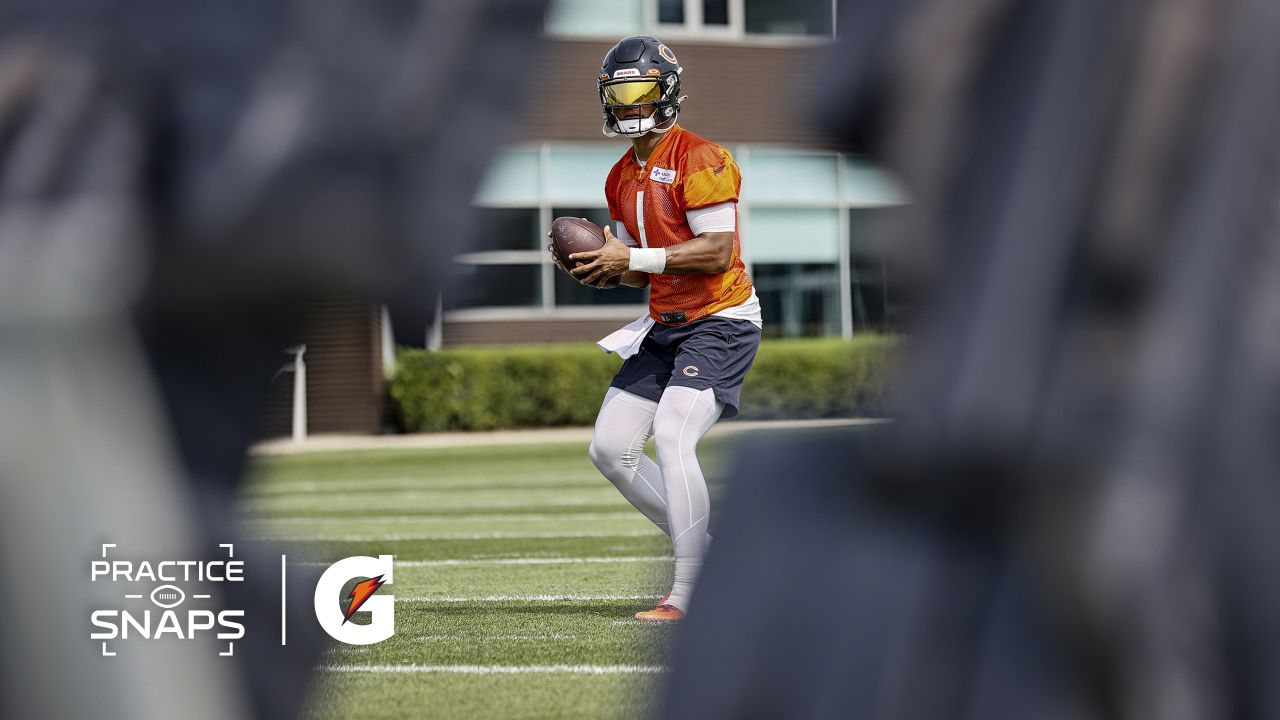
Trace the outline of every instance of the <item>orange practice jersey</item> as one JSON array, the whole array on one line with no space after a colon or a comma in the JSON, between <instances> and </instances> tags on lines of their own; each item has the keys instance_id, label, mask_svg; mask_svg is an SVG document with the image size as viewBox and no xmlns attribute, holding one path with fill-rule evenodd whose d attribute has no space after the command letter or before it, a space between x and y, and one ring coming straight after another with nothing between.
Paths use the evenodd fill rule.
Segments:
<instances>
[{"instance_id":1,"label":"orange practice jersey","mask_svg":"<svg viewBox=\"0 0 1280 720\"><path fill-rule=\"evenodd\" d=\"M738 199L741 181L739 170L728 150L675 125L658 144L645 166L641 167L630 148L614 166L607 179L605 189L611 218L622 222L631 236L644 247L669 247L692 239L694 235L686 220L686 211ZM685 324L746 301L752 293L752 283L741 260L739 233L734 232L731 266L725 273L688 275L650 274L650 314L656 320L669 325ZM684 321L671 321L672 314L683 312ZM637 206L638 195L643 194L643 212Z\"/></svg>"}]
</instances>

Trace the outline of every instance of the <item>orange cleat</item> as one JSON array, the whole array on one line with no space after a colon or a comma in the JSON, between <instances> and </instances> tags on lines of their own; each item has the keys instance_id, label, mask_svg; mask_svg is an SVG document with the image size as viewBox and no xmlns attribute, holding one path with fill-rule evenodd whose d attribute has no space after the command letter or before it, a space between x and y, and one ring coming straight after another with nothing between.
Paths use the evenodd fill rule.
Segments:
<instances>
[{"instance_id":1,"label":"orange cleat","mask_svg":"<svg viewBox=\"0 0 1280 720\"><path fill-rule=\"evenodd\" d=\"M677 607L664 603L662 603L652 610L639 612L634 616L637 620L649 622L671 622L680 620L685 617L685 613Z\"/></svg>"}]
</instances>

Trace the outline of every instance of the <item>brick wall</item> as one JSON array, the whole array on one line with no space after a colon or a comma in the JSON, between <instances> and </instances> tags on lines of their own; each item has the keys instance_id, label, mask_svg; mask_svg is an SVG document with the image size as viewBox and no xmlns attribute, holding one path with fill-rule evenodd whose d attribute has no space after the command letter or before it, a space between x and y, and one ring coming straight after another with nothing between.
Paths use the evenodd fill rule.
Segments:
<instances>
[{"instance_id":1,"label":"brick wall","mask_svg":"<svg viewBox=\"0 0 1280 720\"><path fill-rule=\"evenodd\" d=\"M329 297L308 305L308 326L301 341L306 344L308 433L375 433L380 429L384 407L384 384L381 365L381 317L378 309L366 303L339 297ZM282 437L291 434L293 373L280 373L273 382L273 394L264 423L264 437ZM292 360L281 348L281 366Z\"/></svg>"},{"instance_id":2,"label":"brick wall","mask_svg":"<svg viewBox=\"0 0 1280 720\"><path fill-rule=\"evenodd\" d=\"M827 45L779 46L751 46L735 44L672 45L683 67L682 92L690 97L681 113L681 124L689 130L722 144L743 142L803 145L816 143L818 135L809 124L808 101L820 82L819 66ZM612 43L592 41L556 40L550 43L542 80L517 128L519 139L529 141L545 140L574 141L603 140L596 83L600 62Z\"/></svg>"}]
</instances>

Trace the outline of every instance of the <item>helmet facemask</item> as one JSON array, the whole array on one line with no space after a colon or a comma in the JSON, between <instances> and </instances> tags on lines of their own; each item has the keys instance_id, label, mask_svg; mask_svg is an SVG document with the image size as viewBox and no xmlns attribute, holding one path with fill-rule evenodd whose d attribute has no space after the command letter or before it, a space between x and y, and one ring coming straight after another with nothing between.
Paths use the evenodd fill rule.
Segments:
<instances>
[{"instance_id":1,"label":"helmet facemask","mask_svg":"<svg viewBox=\"0 0 1280 720\"><path fill-rule=\"evenodd\" d=\"M600 79L599 92L604 120L603 133L607 136L639 137L651 132L665 133L674 125L682 102L686 98L678 95L679 83L678 73L671 72L659 77L627 77L615 79ZM628 115L637 108L641 112L633 117L618 118L618 114ZM645 108L653 108L646 118L643 114Z\"/></svg>"}]
</instances>

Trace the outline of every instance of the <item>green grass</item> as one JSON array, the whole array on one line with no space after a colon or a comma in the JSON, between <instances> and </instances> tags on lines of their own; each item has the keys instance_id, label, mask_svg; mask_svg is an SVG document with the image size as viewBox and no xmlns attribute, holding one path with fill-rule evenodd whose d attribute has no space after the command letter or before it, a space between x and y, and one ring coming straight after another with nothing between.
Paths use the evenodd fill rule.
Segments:
<instances>
[{"instance_id":1,"label":"green grass","mask_svg":"<svg viewBox=\"0 0 1280 720\"><path fill-rule=\"evenodd\" d=\"M291 559L324 562L359 554L395 554L396 635L383 643L362 648L334 643L320 662L352 671L323 673L309 707L316 720L399 718L627 718L649 715L660 674L638 670L663 666L672 628L634 622L631 615L651 606L670 584L670 543L591 466L583 444L543 446L509 446L420 451L369 451L256 458L252 479L242 499L243 516L252 536L286 538ZM580 671L481 674L475 669L590 665L621 670L613 674L590 674ZM714 489L727 441L707 441L699 454ZM362 667L432 665L433 672L372 673ZM545 596L534 600L506 600L511 597Z\"/></svg>"}]
</instances>

